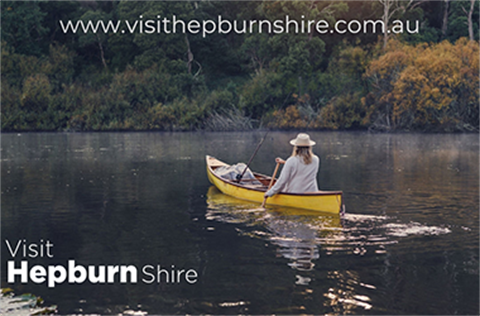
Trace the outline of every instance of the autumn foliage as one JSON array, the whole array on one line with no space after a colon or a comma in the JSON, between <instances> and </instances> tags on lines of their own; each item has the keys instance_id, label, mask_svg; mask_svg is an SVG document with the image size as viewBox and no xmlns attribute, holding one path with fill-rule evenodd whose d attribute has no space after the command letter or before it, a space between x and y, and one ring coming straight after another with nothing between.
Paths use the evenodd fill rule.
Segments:
<instances>
[{"instance_id":1,"label":"autumn foliage","mask_svg":"<svg viewBox=\"0 0 480 316\"><path fill-rule=\"evenodd\" d=\"M431 130L454 131L469 131L478 130L479 104L479 43L462 38L453 44L447 41L432 45L422 44L415 46L406 45L397 41L390 42L386 53L370 63L365 74L371 85L371 92L362 100L367 110L367 114L364 120L364 125L369 125L373 128L391 130Z\"/></svg>"},{"instance_id":2,"label":"autumn foliage","mask_svg":"<svg viewBox=\"0 0 480 316\"><path fill-rule=\"evenodd\" d=\"M242 130L260 128L395 131L479 131L479 70L478 1L467 12L460 1L319 1L265 1L0 1L1 29L1 128L3 132L25 131L198 130ZM282 20L287 15L296 20L326 20L332 25L337 21L366 20L384 16L387 3L402 6L413 3L409 10L391 9L393 19L423 21L419 33L382 35L374 32L343 34L312 32L264 32L254 28L249 34L212 34L205 38L200 34L165 33L149 34L141 32L129 34L117 33L101 34L61 31L58 21L104 21L108 20L133 21L154 19L161 13L163 17L177 16L183 20L214 20L220 15L229 20Z\"/></svg>"}]
</instances>

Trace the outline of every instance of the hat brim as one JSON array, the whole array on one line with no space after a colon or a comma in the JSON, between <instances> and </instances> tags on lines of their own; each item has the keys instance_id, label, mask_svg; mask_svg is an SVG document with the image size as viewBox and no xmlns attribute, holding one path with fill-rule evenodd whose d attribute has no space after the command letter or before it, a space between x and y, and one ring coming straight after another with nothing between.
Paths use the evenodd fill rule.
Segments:
<instances>
[{"instance_id":1,"label":"hat brim","mask_svg":"<svg viewBox=\"0 0 480 316\"><path fill-rule=\"evenodd\" d=\"M313 146L317 143L311 140L309 140L309 144L299 144L295 141L297 141L297 139L294 139L290 141L290 144L293 146L304 147L308 147Z\"/></svg>"}]
</instances>

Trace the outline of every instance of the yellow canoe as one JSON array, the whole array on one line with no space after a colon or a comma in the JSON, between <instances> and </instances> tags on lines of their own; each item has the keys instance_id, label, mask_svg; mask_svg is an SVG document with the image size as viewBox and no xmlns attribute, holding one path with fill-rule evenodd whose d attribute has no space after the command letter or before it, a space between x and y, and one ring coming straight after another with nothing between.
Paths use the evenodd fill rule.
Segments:
<instances>
[{"instance_id":1,"label":"yellow canoe","mask_svg":"<svg viewBox=\"0 0 480 316\"><path fill-rule=\"evenodd\" d=\"M268 198L266 204L298 208L337 214L341 212L343 206L342 195L342 191L318 191L299 194L300 193L280 193ZM252 184L241 184L234 181L222 178L215 173L215 169L229 165L213 157L206 155L207 174L209 181L223 193L240 199L262 203L264 198L264 195L272 177L257 173L253 173L255 177L261 184L254 185Z\"/></svg>"},{"instance_id":2,"label":"yellow canoe","mask_svg":"<svg viewBox=\"0 0 480 316\"><path fill-rule=\"evenodd\" d=\"M258 207L255 202L238 199L222 193L216 187L211 185L206 194L208 207L206 215L207 219L237 224L252 223L263 225L268 228L273 223L283 222L287 223L281 227L304 227L304 224L308 224L308 229L316 232L317 237L324 238L331 238L336 240L336 236L341 233L342 224L340 214L327 213L303 209L284 207L272 207L267 210L271 216L265 217ZM275 228L269 228L269 232L276 232ZM289 231L282 231L283 234Z\"/></svg>"}]
</instances>

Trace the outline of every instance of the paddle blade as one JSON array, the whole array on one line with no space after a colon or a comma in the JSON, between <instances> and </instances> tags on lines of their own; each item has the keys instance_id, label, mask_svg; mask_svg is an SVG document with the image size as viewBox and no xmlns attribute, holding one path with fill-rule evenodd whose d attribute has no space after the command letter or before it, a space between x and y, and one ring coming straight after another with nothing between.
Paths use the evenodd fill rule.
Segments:
<instances>
[{"instance_id":1,"label":"paddle blade","mask_svg":"<svg viewBox=\"0 0 480 316\"><path fill-rule=\"evenodd\" d=\"M261 208L265 208L266 200L267 202L267 197L265 197L261 205Z\"/></svg>"}]
</instances>

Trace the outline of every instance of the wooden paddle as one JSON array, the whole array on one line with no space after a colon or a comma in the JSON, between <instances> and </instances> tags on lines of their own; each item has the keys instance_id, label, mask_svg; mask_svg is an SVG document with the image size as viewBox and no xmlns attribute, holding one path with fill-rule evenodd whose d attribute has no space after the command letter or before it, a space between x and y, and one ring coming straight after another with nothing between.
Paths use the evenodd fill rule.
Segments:
<instances>
[{"instance_id":1,"label":"wooden paddle","mask_svg":"<svg viewBox=\"0 0 480 316\"><path fill-rule=\"evenodd\" d=\"M277 163L274 172L268 187L267 191L272 187L275 180L275 176L276 176L278 170L281 163L280 161L278 162ZM261 208L264 208L268 197L265 197L261 205Z\"/></svg>"}]
</instances>

